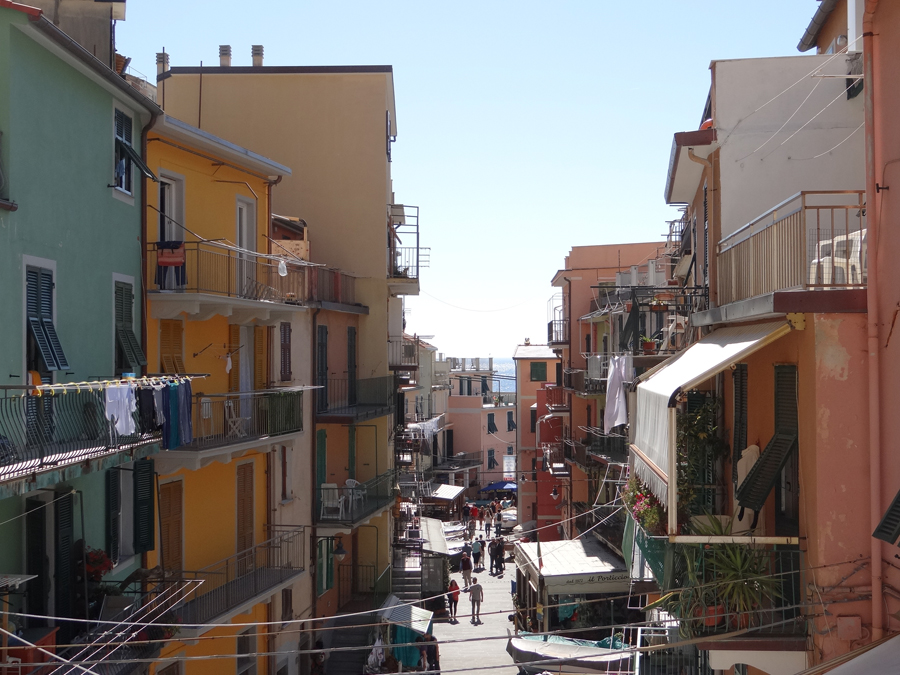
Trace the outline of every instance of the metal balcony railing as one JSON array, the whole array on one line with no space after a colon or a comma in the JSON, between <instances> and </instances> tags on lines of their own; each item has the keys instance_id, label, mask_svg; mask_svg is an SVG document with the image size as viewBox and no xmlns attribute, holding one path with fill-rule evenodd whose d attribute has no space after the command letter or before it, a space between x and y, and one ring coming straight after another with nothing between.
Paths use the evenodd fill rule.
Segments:
<instances>
[{"instance_id":1,"label":"metal balcony railing","mask_svg":"<svg viewBox=\"0 0 900 675\"><path fill-rule=\"evenodd\" d=\"M307 268L288 263L286 276L280 276L277 262L249 253L239 253L227 248L200 242L183 242L184 263L180 265L167 264L166 257L172 252L161 243L148 243L148 292L176 291L211 294L246 299L291 304L301 304L307 299Z\"/></svg>"},{"instance_id":2,"label":"metal balcony railing","mask_svg":"<svg viewBox=\"0 0 900 675\"><path fill-rule=\"evenodd\" d=\"M547 407L555 410L566 409L569 407L568 394L564 387L550 386L545 388L547 395Z\"/></svg>"},{"instance_id":3,"label":"metal balcony railing","mask_svg":"<svg viewBox=\"0 0 900 675\"><path fill-rule=\"evenodd\" d=\"M434 399L429 394L414 400L405 399L405 421L408 423L424 422L445 413L446 411L441 403L443 399Z\"/></svg>"},{"instance_id":4,"label":"metal balcony railing","mask_svg":"<svg viewBox=\"0 0 900 675\"><path fill-rule=\"evenodd\" d=\"M310 279L308 301L329 302L347 304L356 304L355 293L355 278L337 269L319 267L317 268L307 268Z\"/></svg>"},{"instance_id":5,"label":"metal balcony railing","mask_svg":"<svg viewBox=\"0 0 900 675\"><path fill-rule=\"evenodd\" d=\"M441 459L434 467L435 471L449 472L482 466L484 461L484 456L482 451L474 451L472 452L461 452Z\"/></svg>"},{"instance_id":6,"label":"metal balcony railing","mask_svg":"<svg viewBox=\"0 0 900 675\"><path fill-rule=\"evenodd\" d=\"M191 443L185 445L180 448L202 450L250 441L265 437L273 437L303 431L303 392L276 389L222 394L198 394L194 396L192 407L194 437Z\"/></svg>"},{"instance_id":7,"label":"metal balcony railing","mask_svg":"<svg viewBox=\"0 0 900 675\"><path fill-rule=\"evenodd\" d=\"M565 443L541 443L544 462L547 470L554 476L567 476L572 472L566 462L566 452L564 448Z\"/></svg>"},{"instance_id":8,"label":"metal balcony railing","mask_svg":"<svg viewBox=\"0 0 900 675\"><path fill-rule=\"evenodd\" d=\"M317 489L317 520L318 524L337 523L353 524L360 521L384 508L394 501L394 487L396 483L396 472L391 470L355 487L339 486L335 484L321 484Z\"/></svg>"},{"instance_id":9,"label":"metal balcony railing","mask_svg":"<svg viewBox=\"0 0 900 675\"><path fill-rule=\"evenodd\" d=\"M226 615L244 605L270 594L272 589L305 570L305 552L306 530L302 527L290 528L273 528L276 536L198 571L184 571L183 576L187 579L204 581L188 597L180 612L183 624L204 624Z\"/></svg>"},{"instance_id":10,"label":"metal balcony railing","mask_svg":"<svg viewBox=\"0 0 900 675\"><path fill-rule=\"evenodd\" d=\"M555 319L548 322L548 344L568 344L569 340L569 319Z\"/></svg>"},{"instance_id":11,"label":"metal balcony railing","mask_svg":"<svg viewBox=\"0 0 900 675\"><path fill-rule=\"evenodd\" d=\"M628 448L627 437L623 436L611 436L591 436L590 441L586 447L586 452L601 461L608 464L612 463L623 464L628 462Z\"/></svg>"},{"instance_id":12,"label":"metal balcony railing","mask_svg":"<svg viewBox=\"0 0 900 675\"><path fill-rule=\"evenodd\" d=\"M415 337L411 338L403 336L391 336L388 341L388 361L390 369L399 370L413 370L418 368L419 362L418 341Z\"/></svg>"},{"instance_id":13,"label":"metal balcony railing","mask_svg":"<svg viewBox=\"0 0 900 675\"><path fill-rule=\"evenodd\" d=\"M483 405L491 405L495 407L515 407L516 403L516 394L511 392L489 392L482 395Z\"/></svg>"},{"instance_id":14,"label":"metal balcony railing","mask_svg":"<svg viewBox=\"0 0 900 675\"><path fill-rule=\"evenodd\" d=\"M384 376L380 377L360 379L346 378L328 378L316 382L321 388L316 391L317 413L318 417L350 417L358 420L374 418L389 414L394 410L397 388L394 376Z\"/></svg>"},{"instance_id":15,"label":"metal balcony railing","mask_svg":"<svg viewBox=\"0 0 900 675\"><path fill-rule=\"evenodd\" d=\"M388 278L395 279L407 279L414 280L419 278L420 259L418 207L391 203L388 207L388 219L389 217L387 256Z\"/></svg>"},{"instance_id":16,"label":"metal balcony railing","mask_svg":"<svg viewBox=\"0 0 900 675\"><path fill-rule=\"evenodd\" d=\"M135 434L119 435L105 414L105 384L98 383L79 390L53 391L49 388L14 386L0 388L0 481L50 468L56 468L109 454L160 442L160 432L155 430L142 431L139 416L134 412Z\"/></svg>"},{"instance_id":17,"label":"metal balcony railing","mask_svg":"<svg viewBox=\"0 0 900 675\"><path fill-rule=\"evenodd\" d=\"M867 283L867 247L865 213L865 193L861 191L803 191L783 202L722 240L718 247L718 300L721 305L781 290L792 289L864 288Z\"/></svg>"}]
</instances>

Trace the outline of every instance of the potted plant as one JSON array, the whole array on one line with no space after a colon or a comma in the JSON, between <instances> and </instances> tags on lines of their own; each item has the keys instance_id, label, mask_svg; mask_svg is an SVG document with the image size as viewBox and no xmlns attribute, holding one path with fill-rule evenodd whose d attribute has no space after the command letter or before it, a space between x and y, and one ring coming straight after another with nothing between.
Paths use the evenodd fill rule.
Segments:
<instances>
[{"instance_id":1,"label":"potted plant","mask_svg":"<svg viewBox=\"0 0 900 675\"><path fill-rule=\"evenodd\" d=\"M655 354L657 349L657 345L656 341L651 338L647 336L642 335L640 339L644 355L650 355Z\"/></svg>"},{"instance_id":2,"label":"potted plant","mask_svg":"<svg viewBox=\"0 0 900 675\"><path fill-rule=\"evenodd\" d=\"M97 582L101 581L102 577L113 569L113 564L106 552L100 549L96 549L86 546L84 554L85 558L84 563L87 580Z\"/></svg>"},{"instance_id":3,"label":"potted plant","mask_svg":"<svg viewBox=\"0 0 900 675\"><path fill-rule=\"evenodd\" d=\"M662 534L666 520L664 507L646 485L637 476L630 476L622 492L622 499L635 521L646 531L653 534Z\"/></svg>"}]
</instances>

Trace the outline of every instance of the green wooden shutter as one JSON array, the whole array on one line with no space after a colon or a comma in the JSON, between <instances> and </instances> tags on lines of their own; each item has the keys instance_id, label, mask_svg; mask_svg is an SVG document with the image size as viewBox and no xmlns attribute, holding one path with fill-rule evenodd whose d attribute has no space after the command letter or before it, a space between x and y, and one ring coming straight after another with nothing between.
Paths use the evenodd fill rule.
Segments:
<instances>
[{"instance_id":1,"label":"green wooden shutter","mask_svg":"<svg viewBox=\"0 0 900 675\"><path fill-rule=\"evenodd\" d=\"M147 363L144 353L134 333L133 322L133 288L131 284L117 281L115 285L115 324L118 343L128 367L135 370Z\"/></svg>"},{"instance_id":2,"label":"green wooden shutter","mask_svg":"<svg viewBox=\"0 0 900 675\"><path fill-rule=\"evenodd\" d=\"M777 365L775 369L775 430L786 433L798 431L797 387L797 367L793 365Z\"/></svg>"},{"instance_id":3,"label":"green wooden shutter","mask_svg":"<svg viewBox=\"0 0 900 675\"><path fill-rule=\"evenodd\" d=\"M356 479L356 429L355 425L350 425L348 429L348 478L352 479Z\"/></svg>"},{"instance_id":4,"label":"green wooden shutter","mask_svg":"<svg viewBox=\"0 0 900 675\"><path fill-rule=\"evenodd\" d=\"M52 316L54 283L52 270L40 269L41 322L53 355L58 370L67 370L69 366L54 326Z\"/></svg>"},{"instance_id":5,"label":"green wooden shutter","mask_svg":"<svg viewBox=\"0 0 900 675\"><path fill-rule=\"evenodd\" d=\"M114 564L118 563L120 555L120 542L119 538L121 518L120 472L118 468L108 469L105 476L106 498L106 552Z\"/></svg>"},{"instance_id":6,"label":"green wooden shutter","mask_svg":"<svg viewBox=\"0 0 900 675\"><path fill-rule=\"evenodd\" d=\"M511 411L507 411L507 423L508 431L513 431L517 428L516 424L514 420L514 413Z\"/></svg>"},{"instance_id":7,"label":"green wooden shutter","mask_svg":"<svg viewBox=\"0 0 900 675\"><path fill-rule=\"evenodd\" d=\"M320 324L317 328L316 359L316 384L321 388L316 391L317 401L317 410L324 411L328 409L328 327Z\"/></svg>"},{"instance_id":8,"label":"green wooden shutter","mask_svg":"<svg viewBox=\"0 0 900 675\"><path fill-rule=\"evenodd\" d=\"M881 521L874 531L872 536L892 544L896 543L900 535L900 491L898 493L885 513Z\"/></svg>"},{"instance_id":9,"label":"green wooden shutter","mask_svg":"<svg viewBox=\"0 0 900 675\"><path fill-rule=\"evenodd\" d=\"M498 427L496 426L494 413L489 413L487 417L487 429L488 433L498 433Z\"/></svg>"},{"instance_id":10,"label":"green wooden shutter","mask_svg":"<svg viewBox=\"0 0 900 675\"><path fill-rule=\"evenodd\" d=\"M73 613L74 544L74 495L70 492L65 493L56 493L56 500L54 504L55 536L55 615L62 617L71 617Z\"/></svg>"},{"instance_id":11,"label":"green wooden shutter","mask_svg":"<svg viewBox=\"0 0 900 675\"><path fill-rule=\"evenodd\" d=\"M28 324L47 369L52 370L68 369L69 365L63 351L52 321L53 281L52 271L44 269L28 267L26 271L26 311Z\"/></svg>"},{"instance_id":12,"label":"green wooden shutter","mask_svg":"<svg viewBox=\"0 0 900 675\"><path fill-rule=\"evenodd\" d=\"M357 363L356 359L357 345L357 335L356 328L351 326L347 330L347 348L348 392L348 405L357 405Z\"/></svg>"},{"instance_id":13,"label":"green wooden shutter","mask_svg":"<svg viewBox=\"0 0 900 675\"><path fill-rule=\"evenodd\" d=\"M133 478L134 542L134 553L142 553L153 550L155 546L154 491L155 482L154 463L153 459L145 459L134 462L132 474Z\"/></svg>"},{"instance_id":14,"label":"green wooden shutter","mask_svg":"<svg viewBox=\"0 0 900 675\"><path fill-rule=\"evenodd\" d=\"M733 434L732 481L736 487L738 478L737 469L741 454L747 446L748 422L748 375L747 364L737 364L732 374L733 382L734 411Z\"/></svg>"},{"instance_id":15,"label":"green wooden shutter","mask_svg":"<svg viewBox=\"0 0 900 675\"><path fill-rule=\"evenodd\" d=\"M280 381L290 381L292 377L291 350L292 327L290 322L281 322L280 327Z\"/></svg>"}]
</instances>

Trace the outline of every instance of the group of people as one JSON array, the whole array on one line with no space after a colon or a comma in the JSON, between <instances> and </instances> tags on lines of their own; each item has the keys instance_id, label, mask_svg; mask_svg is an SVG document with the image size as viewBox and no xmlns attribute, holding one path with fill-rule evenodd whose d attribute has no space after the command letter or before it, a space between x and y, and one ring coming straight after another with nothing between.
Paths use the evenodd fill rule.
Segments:
<instances>
[{"instance_id":1,"label":"group of people","mask_svg":"<svg viewBox=\"0 0 900 675\"><path fill-rule=\"evenodd\" d=\"M495 499L480 508L475 504L466 503L462 510L462 521L466 528L464 537L468 541L474 541L476 530L483 530L485 536L490 537L491 528L494 528L495 536L500 537L502 521L501 512L512 505L512 501L505 497L503 500Z\"/></svg>"},{"instance_id":2,"label":"group of people","mask_svg":"<svg viewBox=\"0 0 900 675\"><path fill-rule=\"evenodd\" d=\"M484 591L482 586L478 582L477 577L471 577L471 570L469 570L468 578L464 572L464 580L465 588L461 589L454 578L449 583L447 595L451 623L457 623L457 613L460 593L464 592L468 593L471 604L471 624L476 625L482 623L480 619L480 614L481 604L484 598Z\"/></svg>"}]
</instances>

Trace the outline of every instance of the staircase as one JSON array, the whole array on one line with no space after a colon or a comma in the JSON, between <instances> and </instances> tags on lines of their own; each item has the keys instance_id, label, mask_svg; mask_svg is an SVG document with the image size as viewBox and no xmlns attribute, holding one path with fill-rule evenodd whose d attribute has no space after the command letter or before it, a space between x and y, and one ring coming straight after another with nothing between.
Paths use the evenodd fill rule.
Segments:
<instances>
[{"instance_id":1,"label":"staircase","mask_svg":"<svg viewBox=\"0 0 900 675\"><path fill-rule=\"evenodd\" d=\"M326 643L326 648L335 649L347 647L363 647L372 645L374 641L372 624L378 621L376 613L361 615L337 616L325 625L336 629L327 631L327 635L330 639L330 644ZM325 663L325 675L344 675L363 672L370 651L362 648L352 650L332 652Z\"/></svg>"},{"instance_id":2,"label":"staircase","mask_svg":"<svg viewBox=\"0 0 900 675\"><path fill-rule=\"evenodd\" d=\"M404 568L395 566L392 571L392 593L397 596L401 603L414 602L421 600L422 578L422 572L421 567L417 568Z\"/></svg>"}]
</instances>

